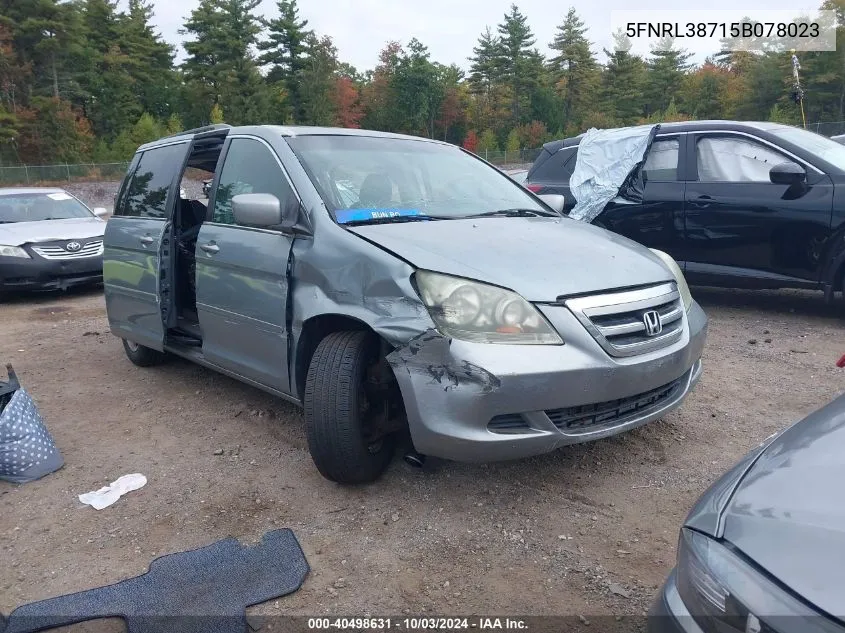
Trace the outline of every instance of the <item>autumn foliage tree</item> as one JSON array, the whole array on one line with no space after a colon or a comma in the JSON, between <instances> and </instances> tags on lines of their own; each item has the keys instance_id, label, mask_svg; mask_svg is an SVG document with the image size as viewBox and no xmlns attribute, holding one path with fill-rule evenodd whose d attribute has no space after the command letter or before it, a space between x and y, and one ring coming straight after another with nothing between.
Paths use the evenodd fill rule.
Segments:
<instances>
[{"instance_id":1,"label":"autumn foliage tree","mask_svg":"<svg viewBox=\"0 0 845 633\"><path fill-rule=\"evenodd\" d=\"M476 152L478 148L479 143L479 139L475 131L470 129L465 137L462 145L464 149L472 152Z\"/></svg>"},{"instance_id":2,"label":"autumn foliage tree","mask_svg":"<svg viewBox=\"0 0 845 633\"><path fill-rule=\"evenodd\" d=\"M572 8L559 7L552 15L530 16L511 3L497 24L480 25L471 58L446 66L422 40L390 41L383 48L373 69L356 69L346 63L331 36L311 30L316 5L298 6L298 0L195 0L179 31L186 56L176 59L174 42L167 42L154 27L155 0L0 0L0 164L128 160L141 140L214 122L257 124L337 125L415 134L459 144L478 153L538 147L553 138L578 134L589 128L705 118L778 121L801 125L801 110L791 98L791 53L771 47L763 51L718 51L701 63L682 48L683 40L664 41L647 55L633 54L630 40L618 31L601 57L591 39L599 36ZM845 133L845 96L842 50L845 46L845 0L817 0L835 13L837 51L799 52L807 122L830 122L827 134ZM538 42L531 28L539 18L558 24L553 40Z\"/></svg>"},{"instance_id":3,"label":"autumn foliage tree","mask_svg":"<svg viewBox=\"0 0 845 633\"><path fill-rule=\"evenodd\" d=\"M334 104L335 118L335 125L347 128L360 128L360 122L364 113L360 102L358 90L350 77L345 76L336 77L334 91L332 94Z\"/></svg>"}]
</instances>

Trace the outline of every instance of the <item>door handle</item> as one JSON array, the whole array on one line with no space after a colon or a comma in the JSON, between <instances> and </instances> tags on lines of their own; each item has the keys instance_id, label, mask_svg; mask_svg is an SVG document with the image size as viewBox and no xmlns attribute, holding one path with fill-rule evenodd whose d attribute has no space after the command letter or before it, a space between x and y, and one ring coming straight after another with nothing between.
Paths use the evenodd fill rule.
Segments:
<instances>
[{"instance_id":1,"label":"door handle","mask_svg":"<svg viewBox=\"0 0 845 633\"><path fill-rule=\"evenodd\" d=\"M712 196L706 194L702 194L697 196L690 201L694 208L703 209L709 207L711 202L714 200Z\"/></svg>"},{"instance_id":2,"label":"door handle","mask_svg":"<svg viewBox=\"0 0 845 633\"><path fill-rule=\"evenodd\" d=\"M140 237L139 240L142 244L142 245L147 246L151 244L155 241L153 237L148 235L147 235Z\"/></svg>"},{"instance_id":3,"label":"door handle","mask_svg":"<svg viewBox=\"0 0 845 633\"><path fill-rule=\"evenodd\" d=\"M200 248L204 251L209 254L214 254L220 251L219 247L213 242L208 243L200 245Z\"/></svg>"}]
</instances>

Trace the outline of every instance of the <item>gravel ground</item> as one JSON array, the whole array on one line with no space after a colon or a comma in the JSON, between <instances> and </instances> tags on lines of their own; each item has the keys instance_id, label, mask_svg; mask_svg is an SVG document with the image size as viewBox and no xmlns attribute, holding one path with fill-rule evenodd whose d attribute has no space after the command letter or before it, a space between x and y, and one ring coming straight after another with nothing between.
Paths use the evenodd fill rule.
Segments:
<instances>
[{"instance_id":1,"label":"gravel ground","mask_svg":"<svg viewBox=\"0 0 845 633\"><path fill-rule=\"evenodd\" d=\"M563 614L586 617L643 613L673 564L677 530L691 504L716 477L752 446L833 398L841 389L843 374L833 365L844 351L845 322L815 294L735 291L694 290L711 319L703 380L681 409L662 420L624 435L522 461L482 466L432 460L422 472L396 460L382 479L369 487L340 487L320 478L308 455L301 414L296 408L226 377L179 360L151 369L136 368L125 357L119 341L109 334L101 291L16 297L0 306L0 361L13 363L22 381L34 397L66 460L64 469L24 487L0 483L0 612L36 600L102 585L143 573L157 555L198 547L229 536L255 543L266 530L289 526L297 534L313 570L299 593L251 609L257 614ZM78 503L77 496L134 471L147 475L149 484L100 512Z\"/></svg>"}]
</instances>

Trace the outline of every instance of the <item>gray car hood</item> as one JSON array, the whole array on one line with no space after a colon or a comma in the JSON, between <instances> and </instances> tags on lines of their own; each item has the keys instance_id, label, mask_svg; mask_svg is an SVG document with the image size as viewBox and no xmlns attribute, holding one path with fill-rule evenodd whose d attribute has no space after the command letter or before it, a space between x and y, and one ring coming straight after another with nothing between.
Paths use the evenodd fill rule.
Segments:
<instances>
[{"instance_id":1,"label":"gray car hood","mask_svg":"<svg viewBox=\"0 0 845 633\"><path fill-rule=\"evenodd\" d=\"M103 236L106 225L105 221L93 216L89 218L75 218L59 220L51 220L27 222L18 222L7 224L0 224L0 244L12 246L20 246L24 244L57 240L65 240L82 239Z\"/></svg>"},{"instance_id":2,"label":"gray car hood","mask_svg":"<svg viewBox=\"0 0 845 633\"><path fill-rule=\"evenodd\" d=\"M784 584L824 611L840 617L845 615L842 598L842 562L845 558L845 431L845 395L791 427L772 441L740 482L726 510L724 520L724 537Z\"/></svg>"},{"instance_id":3,"label":"gray car hood","mask_svg":"<svg viewBox=\"0 0 845 633\"><path fill-rule=\"evenodd\" d=\"M488 218L398 223L349 227L351 231L395 254L416 267L495 284L515 291L530 301L553 301L559 297L660 282L674 279L660 259L647 249L628 239L594 226L562 218L540 217L532 218L494 217Z\"/></svg>"}]
</instances>

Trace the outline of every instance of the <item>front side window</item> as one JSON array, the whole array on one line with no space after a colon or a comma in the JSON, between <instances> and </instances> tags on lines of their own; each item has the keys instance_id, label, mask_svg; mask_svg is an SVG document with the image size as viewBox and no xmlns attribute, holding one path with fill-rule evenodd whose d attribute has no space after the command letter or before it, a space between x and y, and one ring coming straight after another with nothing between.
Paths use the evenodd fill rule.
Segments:
<instances>
[{"instance_id":1,"label":"front side window","mask_svg":"<svg viewBox=\"0 0 845 633\"><path fill-rule=\"evenodd\" d=\"M167 217L166 201L175 175L181 172L188 145L183 143L146 150L141 157L128 188L126 202L120 210L120 215L160 219Z\"/></svg>"},{"instance_id":2,"label":"front side window","mask_svg":"<svg viewBox=\"0 0 845 633\"><path fill-rule=\"evenodd\" d=\"M0 224L11 224L15 223L95 217L82 203L68 193L62 192L47 192L43 193L31 193L0 196Z\"/></svg>"},{"instance_id":3,"label":"front side window","mask_svg":"<svg viewBox=\"0 0 845 633\"><path fill-rule=\"evenodd\" d=\"M232 140L225 159L216 192L212 221L223 224L236 224L232 208L232 198L237 195L251 193L263 193L276 195L283 209L293 192L273 152L260 141L253 139L236 138Z\"/></svg>"},{"instance_id":4,"label":"front side window","mask_svg":"<svg viewBox=\"0 0 845 633\"><path fill-rule=\"evenodd\" d=\"M776 165L791 161L782 154L763 144L747 138L738 136L734 137L703 137L696 142L696 154L699 182L770 182L770 169Z\"/></svg>"},{"instance_id":5,"label":"front side window","mask_svg":"<svg viewBox=\"0 0 845 633\"><path fill-rule=\"evenodd\" d=\"M800 128L783 126L779 128L769 129L768 132L800 147L808 152L833 165L840 170L845 171L845 145L823 136Z\"/></svg>"},{"instance_id":6,"label":"front side window","mask_svg":"<svg viewBox=\"0 0 845 633\"><path fill-rule=\"evenodd\" d=\"M327 206L339 222L373 219L389 220L395 216L419 215L439 219L453 219L493 212L527 211L539 215L553 214L525 190L505 174L453 146L421 140L350 135L315 135L286 138L288 143L297 155Z\"/></svg>"},{"instance_id":7,"label":"front side window","mask_svg":"<svg viewBox=\"0 0 845 633\"><path fill-rule=\"evenodd\" d=\"M654 141L646 159L643 169L643 173L646 180L651 181L676 181L678 177L679 143L678 139L674 138L672 139L658 140Z\"/></svg>"}]
</instances>

